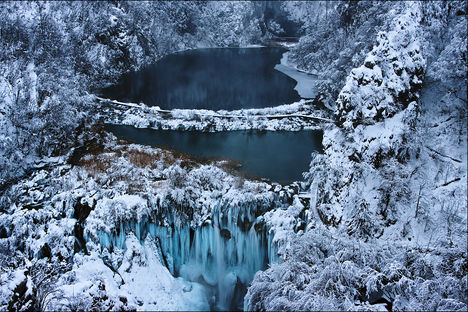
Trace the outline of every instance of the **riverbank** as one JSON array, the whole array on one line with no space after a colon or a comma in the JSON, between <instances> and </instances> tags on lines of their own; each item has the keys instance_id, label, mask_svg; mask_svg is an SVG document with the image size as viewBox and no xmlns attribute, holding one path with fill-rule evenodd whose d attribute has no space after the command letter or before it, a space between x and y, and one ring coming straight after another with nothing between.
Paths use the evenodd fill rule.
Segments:
<instances>
[{"instance_id":1,"label":"riverbank","mask_svg":"<svg viewBox=\"0 0 468 312\"><path fill-rule=\"evenodd\" d=\"M29 255L35 259L32 263L14 264L3 258L6 267L18 267L4 277L15 275L18 283L31 278L34 270L41 268L50 275L46 286L56 290L57 296L52 296L49 308L58 308L69 300L84 307L93 297L100 308L119 307L125 309L207 309L211 303L203 287L196 283L173 278L174 272L164 265L183 259L162 247L168 244L163 237L144 235L143 227L139 230L130 227L122 233L122 226L145 221L168 229L184 225L197 229L227 216L240 226L239 220L245 220L246 232L236 232L234 227L226 226L233 243L251 231L267 230L259 217L271 208L290 205L301 189L299 184L285 186L250 180L235 174L230 164L222 161L210 161L201 163L194 159L169 151L132 144L119 140L108 134L102 133L102 137L96 136L88 141L82 150L69 155L69 164L66 157L53 160L48 169L33 172L31 177L16 184L2 196L2 205L9 208L0 217L1 243ZM63 268L53 264L59 262L64 259L70 264ZM80 297L73 299L72 289L80 292ZM253 277L240 275L244 284ZM239 245L232 247L235 254L242 245L238 240ZM192 241L187 237L183 242L188 244ZM142 287L144 281L152 285ZM6 291L5 296L12 295ZM187 251L186 257L192 252Z\"/></svg>"},{"instance_id":2,"label":"riverbank","mask_svg":"<svg viewBox=\"0 0 468 312\"><path fill-rule=\"evenodd\" d=\"M97 117L106 123L129 125L139 128L151 128L157 130L164 130L205 131L209 132L243 130L292 131L320 129L324 123L334 122L329 117L329 112L314 107L314 100L302 100L296 103L268 108L256 109L245 109L232 111L192 110L186 109L162 110L158 107L148 107L143 104L115 102L111 100L97 98L97 105L104 104L98 111Z\"/></svg>"}]
</instances>

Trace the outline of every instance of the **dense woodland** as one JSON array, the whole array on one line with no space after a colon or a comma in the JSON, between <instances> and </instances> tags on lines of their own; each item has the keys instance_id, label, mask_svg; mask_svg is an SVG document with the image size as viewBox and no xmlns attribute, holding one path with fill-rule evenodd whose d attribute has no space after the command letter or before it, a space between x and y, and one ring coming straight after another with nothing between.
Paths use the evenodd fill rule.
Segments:
<instances>
[{"instance_id":1,"label":"dense woodland","mask_svg":"<svg viewBox=\"0 0 468 312\"><path fill-rule=\"evenodd\" d=\"M468 303L467 224L467 38L467 1L378 2L370 1L291 1L275 2L239 1L147 2L89 1L0 2L0 283L0 310L92 310L191 309L192 305L149 305L121 281L150 272L156 284L162 267L157 242L140 243L130 232L125 250L101 250L97 230L110 233L125 221L134 222L158 214L162 219L169 209L179 222L203 223L220 197L226 209L242 207L264 212L261 219L278 249L279 262L256 274L245 298L245 310L433 310L466 311ZM314 155L303 182L307 200L301 200L297 194L289 196L287 187L279 195L269 183L239 179L229 169L215 164L201 165L165 151L118 143L101 129L102 111L94 94L97 89L115 83L123 73L139 69L177 51L206 47L237 47L277 43L288 37L299 38L288 54L288 62L295 67L318 76L318 93L314 101L334 123L324 124L323 153ZM181 301L189 295L167 271L174 298ZM86 144L88 156L75 162L76 149ZM153 291L163 298L172 298L163 286ZM74 290L70 287L91 279L94 284ZM170 182L163 190L153 186L165 179ZM98 268L86 273L88 265Z\"/></svg>"}]
</instances>

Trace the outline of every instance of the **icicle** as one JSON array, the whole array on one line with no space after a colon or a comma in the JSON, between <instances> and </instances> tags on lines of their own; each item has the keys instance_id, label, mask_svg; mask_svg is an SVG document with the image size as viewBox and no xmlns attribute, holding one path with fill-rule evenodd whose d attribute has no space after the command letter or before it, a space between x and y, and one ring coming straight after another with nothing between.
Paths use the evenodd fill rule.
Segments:
<instances>
[{"instance_id":1,"label":"icicle","mask_svg":"<svg viewBox=\"0 0 468 312\"><path fill-rule=\"evenodd\" d=\"M274 234L266 233L262 218L255 218L255 206L235 206L222 210L219 203L212 209L211 222L194 229L192 242L190 238L191 229L189 225L161 226L149 223L147 219L143 219L138 222L121 223L119 226L120 232L111 234L99 231L97 235L101 246L108 248L125 248L125 241L127 232L134 232L139 241L143 244L148 235L158 243L161 255L164 255L165 263L172 274L190 281L206 283L214 288L217 292L217 307L221 309L239 308L243 302L234 302L251 282L256 272L265 269L268 263L279 262L276 246L272 243Z\"/></svg>"}]
</instances>

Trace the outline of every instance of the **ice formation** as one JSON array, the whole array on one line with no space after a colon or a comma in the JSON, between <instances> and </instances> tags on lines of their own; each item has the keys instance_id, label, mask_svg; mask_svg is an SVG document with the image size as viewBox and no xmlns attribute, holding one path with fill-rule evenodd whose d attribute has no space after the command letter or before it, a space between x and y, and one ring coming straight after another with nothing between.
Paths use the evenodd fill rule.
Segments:
<instances>
[{"instance_id":1,"label":"ice formation","mask_svg":"<svg viewBox=\"0 0 468 312\"><path fill-rule=\"evenodd\" d=\"M193 228L187 224L164 226L150 222L145 218L137 222L121 222L118 230L111 234L101 231L97 235L100 245L108 250L121 249L125 250L128 233L133 233L143 246L149 234L156 243L163 263L174 276L205 285L208 293L213 293L211 304L217 309L228 310L242 308L244 295L256 272L267 268L268 264L279 261L272 243L272 234L268 233L261 217L256 218L251 209L231 208L224 210L217 206L212 212L211 216L200 226Z\"/></svg>"}]
</instances>

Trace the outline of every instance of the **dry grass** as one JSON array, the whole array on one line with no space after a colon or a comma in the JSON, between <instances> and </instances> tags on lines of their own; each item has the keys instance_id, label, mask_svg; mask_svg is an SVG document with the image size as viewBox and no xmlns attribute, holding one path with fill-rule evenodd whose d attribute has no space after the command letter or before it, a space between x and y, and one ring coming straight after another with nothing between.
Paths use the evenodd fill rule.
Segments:
<instances>
[{"instance_id":1,"label":"dry grass","mask_svg":"<svg viewBox=\"0 0 468 312\"><path fill-rule=\"evenodd\" d=\"M173 165L176 161L177 160L172 153L166 150L161 150L160 159L161 162L168 166L169 166Z\"/></svg>"},{"instance_id":2,"label":"dry grass","mask_svg":"<svg viewBox=\"0 0 468 312\"><path fill-rule=\"evenodd\" d=\"M239 172L242 166L240 162L233 160L224 160L222 161L211 161L211 163L219 167L228 173L233 174L239 175Z\"/></svg>"},{"instance_id":3,"label":"dry grass","mask_svg":"<svg viewBox=\"0 0 468 312\"><path fill-rule=\"evenodd\" d=\"M138 193L143 191L145 189L144 184L141 183L133 179L127 179L128 191L130 194L134 193ZM129 178L128 176L127 178Z\"/></svg>"},{"instance_id":4,"label":"dry grass","mask_svg":"<svg viewBox=\"0 0 468 312\"><path fill-rule=\"evenodd\" d=\"M99 176L103 177L110 170L114 163L118 162L120 157L124 158L136 168L148 168L155 169L159 167L166 168L178 163L184 170L190 170L197 167L202 163L207 163L206 161L197 159L193 157L173 150L156 148L157 149L146 148L142 148L131 146L132 143L122 139L118 139L115 144L111 144L106 147L105 138L101 137L91 141L87 146L85 154L77 161L76 165L85 169L89 177L99 180ZM122 173L116 172L112 173L113 178L111 184L116 183L123 182L127 185L129 192L138 192L143 191L147 186L141 183L137 177ZM159 187L166 184L167 181L156 182L154 186Z\"/></svg>"},{"instance_id":5,"label":"dry grass","mask_svg":"<svg viewBox=\"0 0 468 312\"><path fill-rule=\"evenodd\" d=\"M129 150L125 155L129 162L138 167L143 168L149 167L154 168L156 167L156 162L158 159L157 155L143 151L135 150Z\"/></svg>"},{"instance_id":6,"label":"dry grass","mask_svg":"<svg viewBox=\"0 0 468 312\"><path fill-rule=\"evenodd\" d=\"M90 176L95 177L99 174L106 172L110 167L112 162L112 159L115 158L113 155L106 154L102 154L97 156L93 155L90 157L82 157L78 163L78 165L82 167L87 171Z\"/></svg>"},{"instance_id":7,"label":"dry grass","mask_svg":"<svg viewBox=\"0 0 468 312\"><path fill-rule=\"evenodd\" d=\"M104 152L105 149L103 145L102 144L92 143L87 146L87 151L86 149L87 154L94 155L96 156Z\"/></svg>"},{"instance_id":8,"label":"dry grass","mask_svg":"<svg viewBox=\"0 0 468 312\"><path fill-rule=\"evenodd\" d=\"M163 155L161 158L161 160L164 164L168 166L172 165L178 161L180 162L179 164L181 168L185 169L187 170L192 169L198 166L198 164L202 163L201 161L189 155L185 154L172 150L166 149L168 150L164 149L162 151Z\"/></svg>"}]
</instances>

